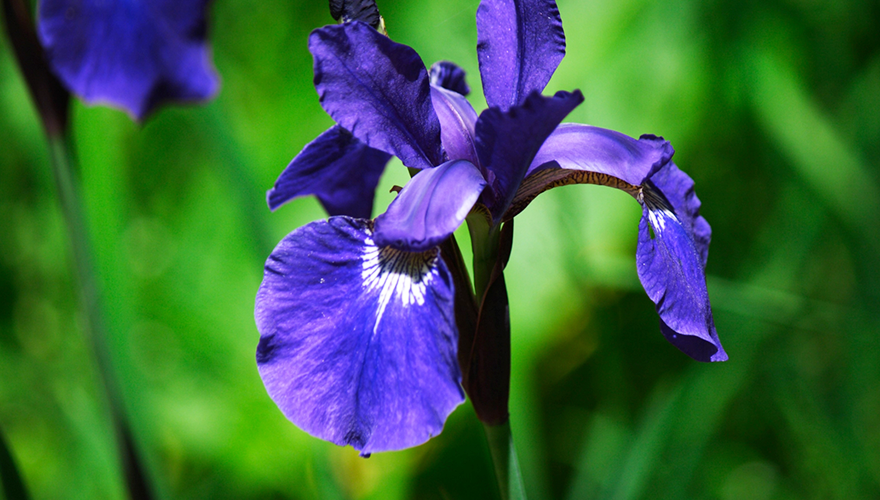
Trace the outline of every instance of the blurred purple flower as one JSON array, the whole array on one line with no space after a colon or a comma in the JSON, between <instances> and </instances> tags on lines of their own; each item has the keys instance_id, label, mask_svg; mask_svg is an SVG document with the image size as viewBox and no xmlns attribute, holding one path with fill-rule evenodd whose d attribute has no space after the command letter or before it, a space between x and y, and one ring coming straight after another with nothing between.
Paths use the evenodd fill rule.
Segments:
<instances>
[{"instance_id":1,"label":"blurred purple flower","mask_svg":"<svg viewBox=\"0 0 880 500\"><path fill-rule=\"evenodd\" d=\"M445 62L428 72L416 52L357 22L317 29L310 35L310 48L315 60L315 84L323 107L338 123L310 144L289 165L267 195L272 209L301 194L316 194L334 217L306 225L287 236L270 255L254 310L261 338L257 351L258 366L268 393L288 418L308 433L341 445L350 444L365 454L414 446L441 432L446 416L464 399L456 354L457 342L452 277L437 249L474 209L486 215L491 228L513 217L541 192L564 183L598 183L630 192L643 206L637 256L639 275L660 316L662 333L678 348L702 361L727 359L715 333L703 272L710 233L708 224L698 215L699 201L693 194L693 182L671 162L672 147L660 138L645 135L638 141L622 134L583 125L558 125L584 99L578 91L548 97L540 95L564 55L564 36L554 0L483 0L477 13L480 71L489 108L478 116L459 90L466 90L461 69ZM391 154L418 172L381 216L370 222L375 185Z\"/></svg>"},{"instance_id":2,"label":"blurred purple flower","mask_svg":"<svg viewBox=\"0 0 880 500\"><path fill-rule=\"evenodd\" d=\"M210 0L137 0L115 1L83 0L41 0L39 8L39 34L50 65L61 80L71 91L90 103L103 103L124 109L137 120L143 120L161 104L173 101L200 101L211 97L218 91L219 81L213 66L206 40L206 11Z\"/></svg>"}]
</instances>

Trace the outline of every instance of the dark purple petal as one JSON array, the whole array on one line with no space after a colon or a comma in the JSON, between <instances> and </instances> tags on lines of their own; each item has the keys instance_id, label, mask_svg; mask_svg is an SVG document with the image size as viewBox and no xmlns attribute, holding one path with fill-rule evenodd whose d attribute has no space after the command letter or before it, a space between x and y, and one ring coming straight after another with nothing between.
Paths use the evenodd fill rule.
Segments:
<instances>
[{"instance_id":1,"label":"dark purple petal","mask_svg":"<svg viewBox=\"0 0 880 500\"><path fill-rule=\"evenodd\" d=\"M447 61L440 61L433 64L429 71L431 85L440 87L457 93L466 96L470 93L470 89L466 82L466 72L454 63Z\"/></svg>"},{"instance_id":2,"label":"dark purple petal","mask_svg":"<svg viewBox=\"0 0 880 500\"><path fill-rule=\"evenodd\" d=\"M270 209L274 210L281 205L298 196L315 195L330 215L346 215L362 218L371 218L376 185L390 157L387 153L369 147L336 124L309 144L296 156L278 178L273 188L267 192L267 201Z\"/></svg>"},{"instance_id":3,"label":"dark purple petal","mask_svg":"<svg viewBox=\"0 0 880 500\"><path fill-rule=\"evenodd\" d=\"M334 20L345 22L356 21L361 21L369 25L375 29L379 28L381 20L379 11L374 0L329 0L330 13Z\"/></svg>"},{"instance_id":4,"label":"dark purple petal","mask_svg":"<svg viewBox=\"0 0 880 500\"><path fill-rule=\"evenodd\" d=\"M467 216L486 184L479 170L469 162L462 160L454 160L434 168L423 170L411 179L391 204L386 212L376 218L373 238L378 246L390 246L398 249L415 252L426 251L437 246L457 229Z\"/></svg>"},{"instance_id":5,"label":"dark purple petal","mask_svg":"<svg viewBox=\"0 0 880 500\"><path fill-rule=\"evenodd\" d=\"M356 21L342 25L329 26L313 31L309 40L309 46L314 58L314 82L324 109L342 126L369 146L398 156L407 167L424 168L442 164L440 125L432 105L427 70L416 52L407 46L393 42L365 24Z\"/></svg>"},{"instance_id":6,"label":"dark purple petal","mask_svg":"<svg viewBox=\"0 0 880 500\"><path fill-rule=\"evenodd\" d=\"M523 105L511 107L507 112L496 108L489 108L481 114L476 124L476 142L478 157L492 190L487 190L482 201L489 208L496 222L500 219L511 202L531 163L542 144L567 114L584 100L582 94L577 89L574 93L558 92L553 98L542 96L536 92L531 94Z\"/></svg>"},{"instance_id":7,"label":"dark purple petal","mask_svg":"<svg viewBox=\"0 0 880 500\"><path fill-rule=\"evenodd\" d=\"M488 105L505 109L523 103L532 91L542 92L565 54L565 38L559 13L554 0L482 0L477 11L478 56L484 94Z\"/></svg>"},{"instance_id":8,"label":"dark purple petal","mask_svg":"<svg viewBox=\"0 0 880 500\"><path fill-rule=\"evenodd\" d=\"M661 323L661 331L671 343L690 356L699 361L723 361L727 359L716 332L705 281L704 260L695 246L691 235L676 213L679 207L673 207L665 196L649 179L643 185L643 214L639 227L639 237L637 251L637 268L639 277L647 294L655 304ZM669 178L678 176L672 173Z\"/></svg>"},{"instance_id":9,"label":"dark purple petal","mask_svg":"<svg viewBox=\"0 0 880 500\"><path fill-rule=\"evenodd\" d=\"M207 99L217 92L219 81L212 64L206 41L205 17L208 0L180 0L108 2L85 2L69 0L41 0L40 5L39 33L50 63L61 80L75 93L90 103L105 103L123 108L137 119L143 119L159 105L168 101L193 101Z\"/></svg>"},{"instance_id":10,"label":"dark purple petal","mask_svg":"<svg viewBox=\"0 0 880 500\"><path fill-rule=\"evenodd\" d=\"M460 94L441 88L432 85L431 92L434 108L441 125L441 140L448 159L462 159L467 160L474 164L479 165L475 144L474 132L477 115L470 103Z\"/></svg>"},{"instance_id":11,"label":"dark purple petal","mask_svg":"<svg viewBox=\"0 0 880 500\"><path fill-rule=\"evenodd\" d=\"M442 430L446 417L464 399L456 353L457 332L455 323L452 279L437 250L415 254L374 245L368 221L338 216L299 228L280 242L267 261L264 278L256 298L255 317L261 336L257 352L258 369L268 393L288 419L308 433L340 445L350 444L364 455L380 451L397 450L421 444Z\"/></svg>"}]
</instances>

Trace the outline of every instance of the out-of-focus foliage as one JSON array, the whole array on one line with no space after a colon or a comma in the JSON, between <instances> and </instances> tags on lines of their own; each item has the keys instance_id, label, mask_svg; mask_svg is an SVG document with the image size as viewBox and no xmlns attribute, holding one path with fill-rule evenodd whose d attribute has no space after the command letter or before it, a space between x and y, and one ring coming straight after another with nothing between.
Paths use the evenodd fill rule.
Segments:
<instances>
[{"instance_id":1,"label":"out-of-focus foliage","mask_svg":"<svg viewBox=\"0 0 880 500\"><path fill-rule=\"evenodd\" d=\"M508 276L513 330L512 425L531 498L592 498L847 499L880 497L880 236L876 219L880 204L880 6L875 2L558 0L568 40L567 56L546 91L581 89L587 100L568 119L634 134L655 133L673 141L677 164L694 178L714 235L708 266L709 291L729 363L705 365L691 361L661 338L653 306L638 285L634 261L639 206L622 192L594 186L571 186L544 195L519 217ZM110 318L113 356L137 437L158 488L166 498L484 499L497 495L485 439L469 404L455 411L442 434L420 448L362 459L354 452L311 438L288 423L266 395L256 371L253 302L267 253L288 231L323 215L315 199L298 200L270 214L263 193L300 148L331 124L314 94L306 34L332 20L323 2L225 0L214 2L210 35L223 85L218 99L204 107L164 109L139 129L120 111L74 105L73 120L82 184ZM5 38L0 43L0 426L35 498L123 498L117 458L92 354L83 340L67 243L41 131ZM475 0L396 0L379 3L391 38L413 46L428 63L447 58L468 69L476 108L483 108L476 61ZM394 162L380 185L376 209L383 210L408 175Z\"/></svg>"}]
</instances>

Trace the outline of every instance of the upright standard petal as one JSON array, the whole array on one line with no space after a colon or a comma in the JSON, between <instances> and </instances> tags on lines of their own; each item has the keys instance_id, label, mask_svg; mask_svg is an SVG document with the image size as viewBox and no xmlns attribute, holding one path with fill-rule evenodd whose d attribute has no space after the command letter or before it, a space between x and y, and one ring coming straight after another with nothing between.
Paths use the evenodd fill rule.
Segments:
<instances>
[{"instance_id":1,"label":"upright standard petal","mask_svg":"<svg viewBox=\"0 0 880 500\"><path fill-rule=\"evenodd\" d=\"M261 336L257 352L258 369L269 394L288 419L308 433L340 445L350 444L364 455L380 451L397 450L421 444L441 431L447 416L464 399L456 354L457 342L452 279L437 249L417 254L374 245L369 222L340 216L304 226L284 238L267 260L264 279L256 298L255 317Z\"/></svg>"},{"instance_id":2,"label":"upright standard petal","mask_svg":"<svg viewBox=\"0 0 880 500\"><path fill-rule=\"evenodd\" d=\"M278 178L273 188L267 192L267 201L270 209L274 210L281 205L298 196L315 195L330 215L347 215L365 219L371 217L375 190L381 175L390 157L387 153L369 147L336 124L306 146L291 162Z\"/></svg>"},{"instance_id":3,"label":"upright standard petal","mask_svg":"<svg viewBox=\"0 0 880 500\"><path fill-rule=\"evenodd\" d=\"M477 11L478 56L484 94L489 107L499 107L505 110L514 105L522 104L530 93L543 91L565 54L565 38L559 13L554 0L482 0Z\"/></svg>"},{"instance_id":4,"label":"upright standard petal","mask_svg":"<svg viewBox=\"0 0 880 500\"><path fill-rule=\"evenodd\" d=\"M219 81L212 65L206 41L205 16L209 0L187 0L148 2L141 0L114 2L59 0L41 0L39 8L39 33L51 65L62 81L75 93L90 103L105 103L125 109L136 119L143 119L159 105L168 101L193 101L207 99L217 92Z\"/></svg>"},{"instance_id":5,"label":"upright standard petal","mask_svg":"<svg viewBox=\"0 0 880 500\"><path fill-rule=\"evenodd\" d=\"M314 57L314 82L324 109L342 126L369 146L397 156L406 166L414 168L428 168L442 163L440 125L432 105L427 70L417 53L408 46L393 42L365 24L356 21L342 25L328 26L312 31L308 44Z\"/></svg>"},{"instance_id":6,"label":"upright standard petal","mask_svg":"<svg viewBox=\"0 0 880 500\"><path fill-rule=\"evenodd\" d=\"M423 252L437 246L454 232L463 222L484 188L486 183L478 169L468 161L454 160L434 168L421 171L404 187L385 213L376 218L373 238L376 244L413 252Z\"/></svg>"},{"instance_id":7,"label":"upright standard petal","mask_svg":"<svg viewBox=\"0 0 880 500\"><path fill-rule=\"evenodd\" d=\"M431 85L440 87L457 93L466 96L470 93L470 89L466 81L466 72L456 64L448 61L438 61L432 65L429 71Z\"/></svg>"},{"instance_id":8,"label":"upright standard petal","mask_svg":"<svg viewBox=\"0 0 880 500\"><path fill-rule=\"evenodd\" d=\"M475 165L479 166L479 160L476 149L475 140L475 125L478 117L470 103L460 94L432 85L431 91L434 108L441 125L441 141L448 159L466 159Z\"/></svg>"},{"instance_id":9,"label":"upright standard petal","mask_svg":"<svg viewBox=\"0 0 880 500\"><path fill-rule=\"evenodd\" d=\"M507 112L496 108L489 108L480 115L475 128L477 153L491 188L484 193L483 203L490 209L495 222L498 222L510 204L529 167L544 141L571 110L583 101L583 95L577 90L573 93L561 91L551 98L543 96L536 92L532 93L523 105L511 107Z\"/></svg>"},{"instance_id":10,"label":"upright standard petal","mask_svg":"<svg viewBox=\"0 0 880 500\"><path fill-rule=\"evenodd\" d=\"M689 213L687 206L673 206L670 199L665 196L651 180L646 180L642 187L643 216L640 222L637 252L637 268L639 277L647 294L656 305L662 332L671 343L693 358L700 361L727 361L727 356L717 336L706 286L704 271L705 259L695 244L694 233L688 230L683 220L692 219L692 227L698 228L708 245L708 224L695 213ZM671 163L665 168L670 171L663 176L670 186L683 186L689 184L692 193L693 182ZM681 193L677 193L672 199L687 199ZM697 199L696 210L700 207Z\"/></svg>"}]
</instances>

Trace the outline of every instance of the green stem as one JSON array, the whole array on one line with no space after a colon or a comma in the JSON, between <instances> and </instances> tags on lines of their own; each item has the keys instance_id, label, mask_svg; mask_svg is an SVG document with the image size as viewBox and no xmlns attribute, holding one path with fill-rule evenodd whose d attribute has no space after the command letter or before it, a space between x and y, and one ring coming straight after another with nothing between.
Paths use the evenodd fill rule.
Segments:
<instances>
[{"instance_id":1,"label":"green stem","mask_svg":"<svg viewBox=\"0 0 880 500\"><path fill-rule=\"evenodd\" d=\"M494 465L502 500L525 500L526 496L514 443L508 422L496 426L484 425Z\"/></svg>"},{"instance_id":2,"label":"green stem","mask_svg":"<svg viewBox=\"0 0 880 500\"><path fill-rule=\"evenodd\" d=\"M120 389L117 385L107 341L103 310L96 280L88 232L73 173L74 157L64 135L48 134L55 181L72 248L77 281L79 285L80 298L85 312L85 332L95 354L102 384L109 400L112 423L116 432L124 469L127 488L132 499L151 499L152 495L144 469L135 451L134 442L122 402Z\"/></svg>"},{"instance_id":3,"label":"green stem","mask_svg":"<svg viewBox=\"0 0 880 500\"><path fill-rule=\"evenodd\" d=\"M491 275L497 261L500 232L498 226L490 227L489 223L482 214L476 213L468 216L467 223L472 244L473 256L473 266L475 294L478 306L482 303L483 298L490 283Z\"/></svg>"}]
</instances>

